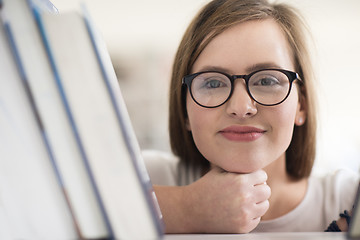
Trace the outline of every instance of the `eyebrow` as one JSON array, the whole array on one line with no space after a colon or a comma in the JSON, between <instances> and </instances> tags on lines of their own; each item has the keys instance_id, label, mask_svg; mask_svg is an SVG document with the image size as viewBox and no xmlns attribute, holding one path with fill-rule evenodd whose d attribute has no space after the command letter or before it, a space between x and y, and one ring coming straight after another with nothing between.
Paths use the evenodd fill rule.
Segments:
<instances>
[{"instance_id":1,"label":"eyebrow","mask_svg":"<svg viewBox=\"0 0 360 240\"><path fill-rule=\"evenodd\" d=\"M261 63L255 64L247 68L246 67L246 72L249 73L259 70L263 69L272 68L278 69L282 69L284 68L279 66L279 65L272 62L263 62L265 63Z\"/></svg>"},{"instance_id":2,"label":"eyebrow","mask_svg":"<svg viewBox=\"0 0 360 240\"><path fill-rule=\"evenodd\" d=\"M202 67L199 71L199 72L208 71L216 71L221 72L228 73L232 72L228 69L223 67L217 66L206 66Z\"/></svg>"},{"instance_id":3,"label":"eyebrow","mask_svg":"<svg viewBox=\"0 0 360 240\"><path fill-rule=\"evenodd\" d=\"M235 73L238 74L248 74L255 71L263 69L273 68L278 69L282 69L284 68L279 66L279 65L272 62L263 62L265 63L260 63L252 65L251 66L246 68L245 71L247 72L243 73ZM208 71L217 71L226 73L230 74L235 74L227 68L219 66L214 66L208 65L210 66L205 66L201 68L199 72Z\"/></svg>"}]
</instances>

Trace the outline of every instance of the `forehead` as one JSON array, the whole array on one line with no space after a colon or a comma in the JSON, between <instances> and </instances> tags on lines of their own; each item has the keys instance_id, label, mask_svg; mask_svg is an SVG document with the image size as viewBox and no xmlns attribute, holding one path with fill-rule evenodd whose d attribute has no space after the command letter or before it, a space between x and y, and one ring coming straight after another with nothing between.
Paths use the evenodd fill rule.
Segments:
<instances>
[{"instance_id":1,"label":"forehead","mask_svg":"<svg viewBox=\"0 0 360 240\"><path fill-rule=\"evenodd\" d=\"M289 70L294 70L293 55L286 37L278 23L271 19L264 20L254 20L241 23L229 28L211 40L196 60L192 68L192 72L196 72L204 70L208 67L215 67L228 69L228 73L238 74L242 74L246 73L255 66L268 65Z\"/></svg>"}]
</instances>

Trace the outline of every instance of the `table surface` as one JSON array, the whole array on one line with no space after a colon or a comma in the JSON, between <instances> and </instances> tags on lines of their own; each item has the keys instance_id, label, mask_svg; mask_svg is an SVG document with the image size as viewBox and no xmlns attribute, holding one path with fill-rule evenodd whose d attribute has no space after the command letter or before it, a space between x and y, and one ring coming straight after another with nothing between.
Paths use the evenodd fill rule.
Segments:
<instances>
[{"instance_id":1,"label":"table surface","mask_svg":"<svg viewBox=\"0 0 360 240\"><path fill-rule=\"evenodd\" d=\"M323 232L296 232L298 233L291 232L281 233L277 232L277 233L271 232L273 233L260 233L238 234L167 234L164 236L164 240L188 240L192 239L197 240L197 239L212 240L218 239L235 240L240 240L244 239L249 240L304 240L304 239L308 240L312 239L317 240L347 240L346 233L341 233L329 232L331 233Z\"/></svg>"}]
</instances>

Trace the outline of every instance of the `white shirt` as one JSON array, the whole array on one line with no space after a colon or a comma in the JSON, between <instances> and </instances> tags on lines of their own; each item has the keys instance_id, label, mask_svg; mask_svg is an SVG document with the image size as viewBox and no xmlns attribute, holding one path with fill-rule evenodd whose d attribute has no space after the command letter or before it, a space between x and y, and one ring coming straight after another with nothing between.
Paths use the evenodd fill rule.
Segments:
<instances>
[{"instance_id":1,"label":"white shirt","mask_svg":"<svg viewBox=\"0 0 360 240\"><path fill-rule=\"evenodd\" d=\"M343 169L322 177L312 176L309 178L307 191L303 200L294 210L278 218L267 221L261 221L259 225L252 232L299 232L324 231L331 222L339 218L339 214L346 210L351 210L353 206L355 197L359 184L359 173ZM185 175L185 170L180 167L178 158L170 154L156 151L143 151L143 157L152 183L158 185L187 185L201 177L199 172ZM183 176L187 176L185 179Z\"/></svg>"}]
</instances>

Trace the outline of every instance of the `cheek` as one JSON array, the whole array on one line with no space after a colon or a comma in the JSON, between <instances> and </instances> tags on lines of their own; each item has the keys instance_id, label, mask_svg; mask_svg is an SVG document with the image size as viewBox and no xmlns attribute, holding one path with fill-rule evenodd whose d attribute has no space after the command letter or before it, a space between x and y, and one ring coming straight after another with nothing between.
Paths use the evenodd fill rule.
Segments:
<instances>
[{"instance_id":1,"label":"cheek","mask_svg":"<svg viewBox=\"0 0 360 240\"><path fill-rule=\"evenodd\" d=\"M221 113L220 109L215 108L213 109L204 108L199 106L189 97L187 99L187 108L188 120L187 127L189 131L191 131L193 139L199 151L203 154L213 147L210 140L213 139L213 135L216 130L216 124L219 118L224 113Z\"/></svg>"},{"instance_id":2,"label":"cheek","mask_svg":"<svg viewBox=\"0 0 360 240\"><path fill-rule=\"evenodd\" d=\"M272 125L274 129L278 139L287 145L290 144L291 139L293 134L294 124L296 115L299 108L298 97L297 93L293 91L290 95L288 99L283 103L275 107L274 107L272 115L273 116Z\"/></svg>"},{"instance_id":3,"label":"cheek","mask_svg":"<svg viewBox=\"0 0 360 240\"><path fill-rule=\"evenodd\" d=\"M188 116L187 123L187 129L192 132L193 132L193 134L199 131L200 131L208 125L209 119L211 119L211 113L213 109L209 109L198 106L192 99L189 93L188 92L186 101L187 115Z\"/></svg>"}]
</instances>

